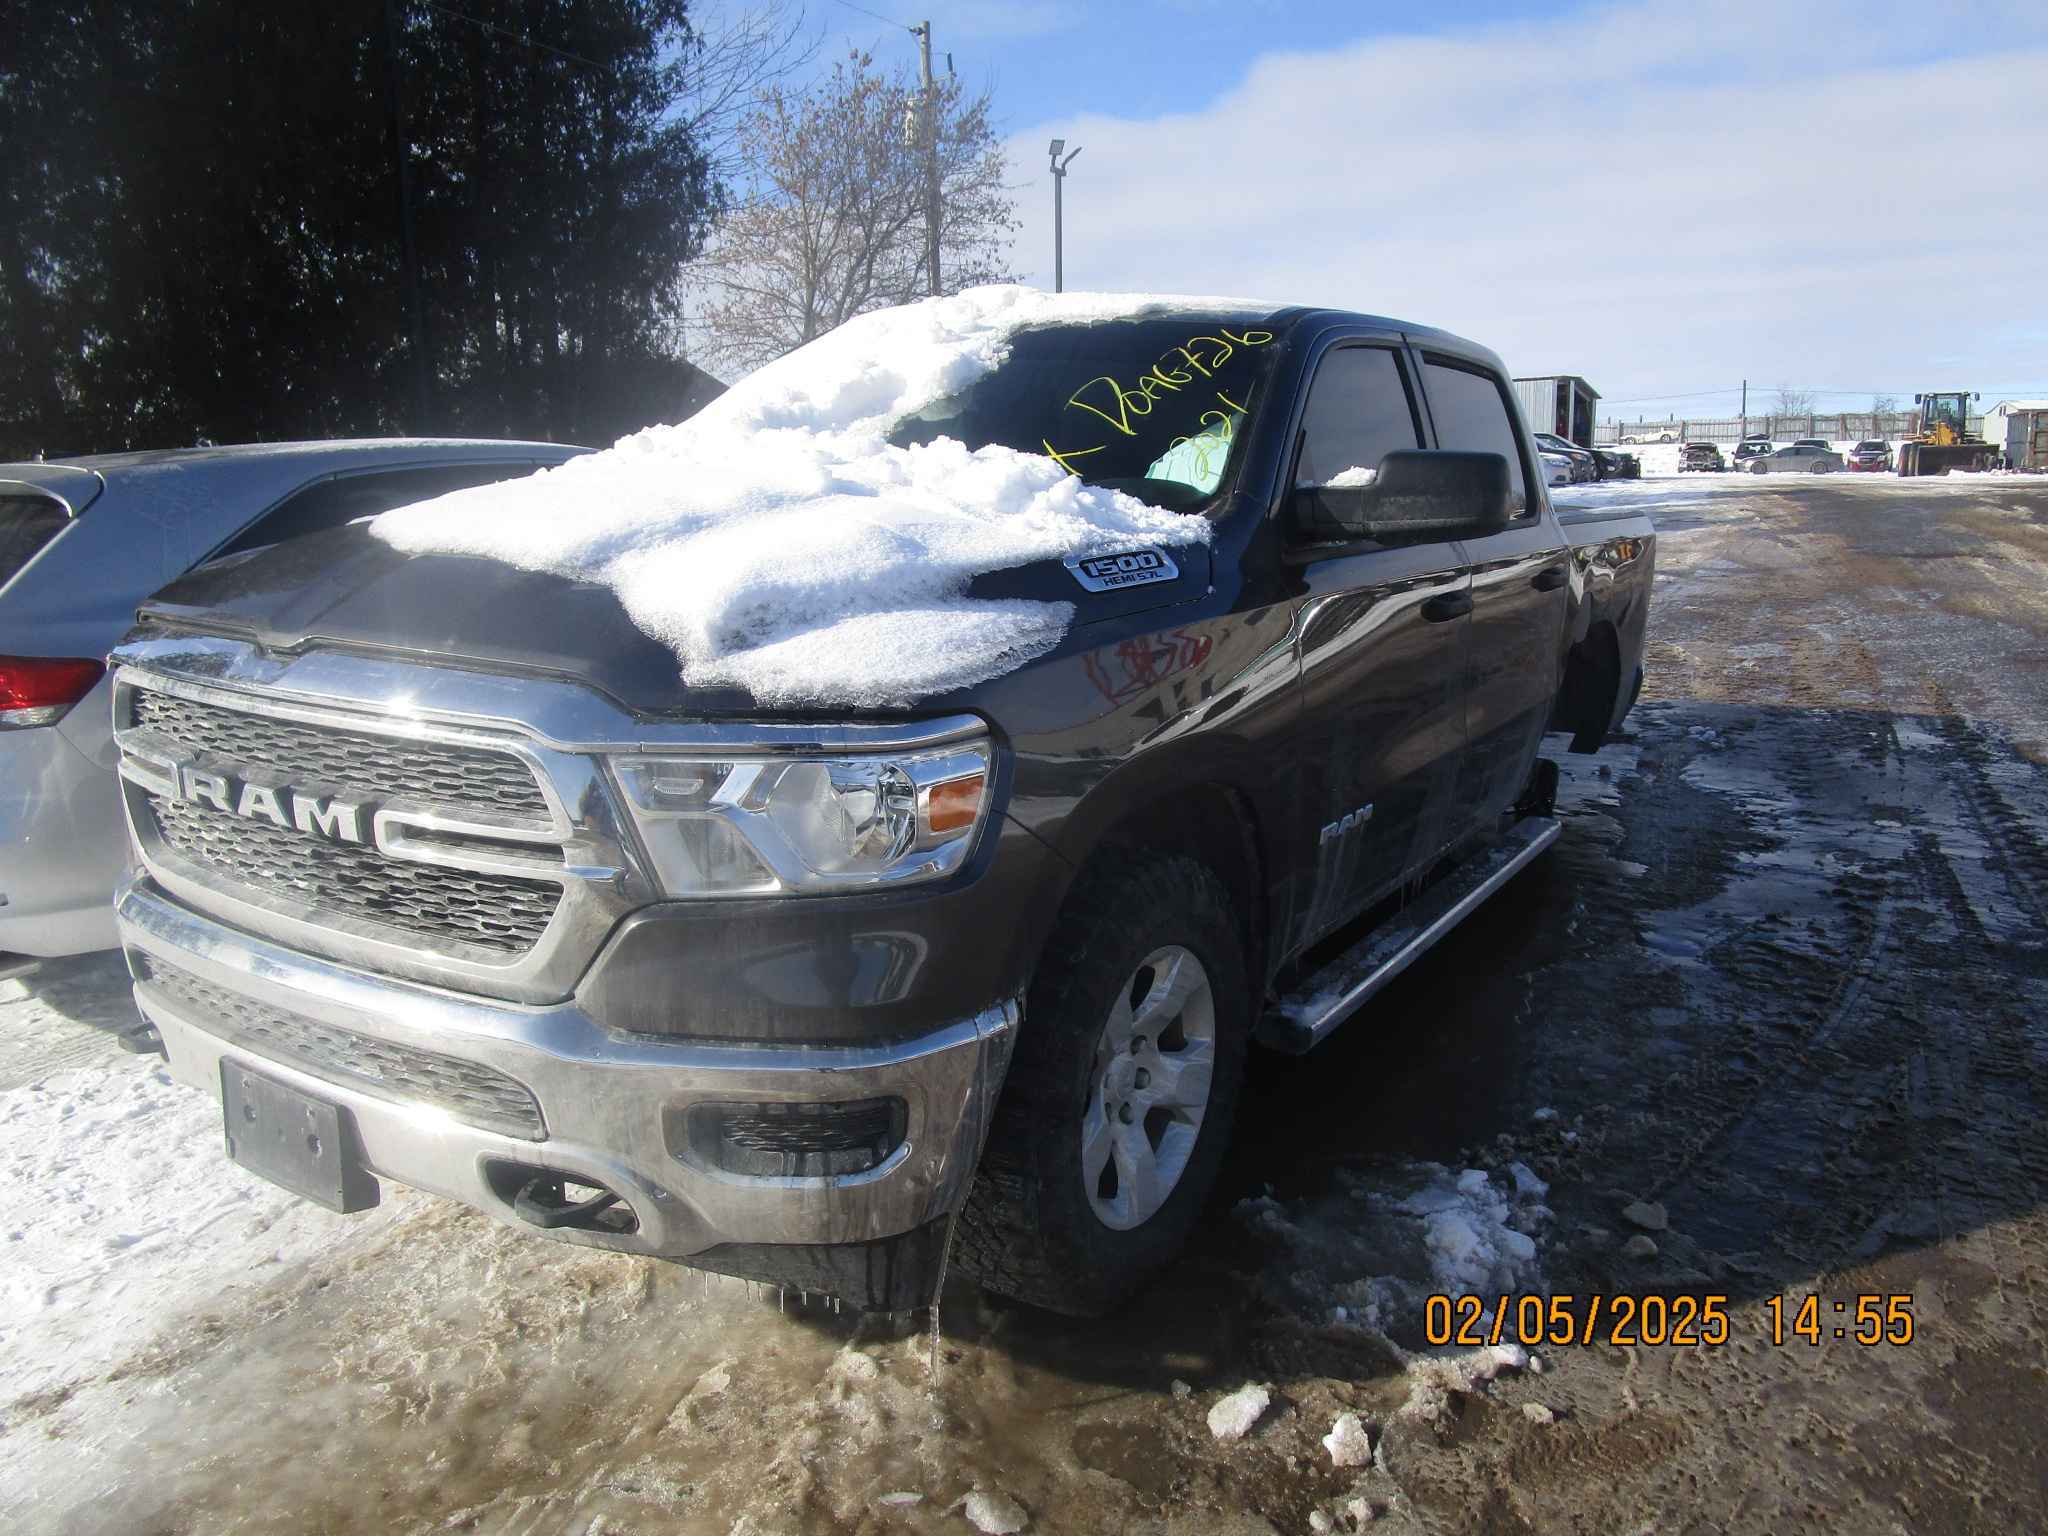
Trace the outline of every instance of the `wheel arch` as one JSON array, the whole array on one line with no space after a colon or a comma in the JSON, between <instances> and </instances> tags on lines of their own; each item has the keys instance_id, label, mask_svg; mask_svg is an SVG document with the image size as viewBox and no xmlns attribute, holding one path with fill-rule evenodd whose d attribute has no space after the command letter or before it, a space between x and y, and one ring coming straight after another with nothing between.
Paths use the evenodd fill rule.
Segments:
<instances>
[{"instance_id":1,"label":"wheel arch","mask_svg":"<svg viewBox=\"0 0 2048 1536\"><path fill-rule=\"evenodd\" d=\"M1622 653L1618 630L1612 620L1600 619L1591 624L1586 635L1568 650L1563 680L1550 723L1552 729L1572 732L1571 750L1577 754L1597 751L1623 707Z\"/></svg>"},{"instance_id":2,"label":"wheel arch","mask_svg":"<svg viewBox=\"0 0 2048 1536\"><path fill-rule=\"evenodd\" d=\"M1103 781L1076 809L1060 841L1060 851L1075 873L1060 899L1062 907L1090 866L1102 860L1141 854L1185 854L1208 866L1223 883L1236 913L1249 975L1261 985L1270 953L1270 890L1275 851L1267 839L1273 824L1249 789L1217 764L1190 758L1162 781L1152 765L1133 765ZM1041 955L1033 954L1033 971Z\"/></svg>"}]
</instances>

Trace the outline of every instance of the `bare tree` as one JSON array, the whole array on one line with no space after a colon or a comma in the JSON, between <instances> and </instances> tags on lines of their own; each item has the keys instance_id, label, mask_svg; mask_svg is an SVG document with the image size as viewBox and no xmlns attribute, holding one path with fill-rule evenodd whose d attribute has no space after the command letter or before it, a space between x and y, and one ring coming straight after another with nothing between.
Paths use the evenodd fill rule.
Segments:
<instances>
[{"instance_id":1,"label":"bare tree","mask_svg":"<svg viewBox=\"0 0 2048 1536\"><path fill-rule=\"evenodd\" d=\"M801 91L771 84L743 119L738 136L753 180L719 226L710 250L690 276L705 295L697 356L731 375L758 366L864 312L913 299L925 293L925 168L917 93L905 71L880 72L866 53L854 53L824 79ZM946 292L1008 277L1005 259L1016 221L988 89L970 97L954 79L936 86L942 276Z\"/></svg>"},{"instance_id":2,"label":"bare tree","mask_svg":"<svg viewBox=\"0 0 2048 1536\"><path fill-rule=\"evenodd\" d=\"M1773 407L1773 414L1779 416L1805 416L1813 413L1815 402L1814 391L1782 385L1777 390Z\"/></svg>"},{"instance_id":3,"label":"bare tree","mask_svg":"<svg viewBox=\"0 0 2048 1536\"><path fill-rule=\"evenodd\" d=\"M809 63L819 49L819 36L805 34L805 9L791 0L756 0L745 10L706 21L702 12L692 12L693 35L681 63L685 89L680 104L682 120L696 146L709 160L714 180L726 185L744 178L741 128L759 94Z\"/></svg>"}]
</instances>

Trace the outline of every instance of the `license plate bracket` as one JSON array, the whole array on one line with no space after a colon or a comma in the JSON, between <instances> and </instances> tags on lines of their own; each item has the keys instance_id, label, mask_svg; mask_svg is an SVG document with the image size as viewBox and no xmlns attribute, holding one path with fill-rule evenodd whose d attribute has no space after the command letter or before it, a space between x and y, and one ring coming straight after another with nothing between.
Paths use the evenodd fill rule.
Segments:
<instances>
[{"instance_id":1,"label":"license plate bracket","mask_svg":"<svg viewBox=\"0 0 2048 1536\"><path fill-rule=\"evenodd\" d=\"M221 1063L224 1130L227 1155L231 1160L301 1196L342 1214L370 1209L379 1203L381 1191L377 1179L363 1166L355 1150L353 1125L341 1108L224 1059Z\"/></svg>"}]
</instances>

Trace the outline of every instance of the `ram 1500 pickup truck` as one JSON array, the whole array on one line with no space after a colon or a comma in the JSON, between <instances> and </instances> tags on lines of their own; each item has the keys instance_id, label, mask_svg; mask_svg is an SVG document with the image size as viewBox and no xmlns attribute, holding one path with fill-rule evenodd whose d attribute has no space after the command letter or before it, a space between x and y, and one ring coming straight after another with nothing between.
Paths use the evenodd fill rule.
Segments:
<instances>
[{"instance_id":1,"label":"ram 1500 pickup truck","mask_svg":"<svg viewBox=\"0 0 2048 1536\"><path fill-rule=\"evenodd\" d=\"M781 674L703 659L766 624L864 602L864 564L839 588L769 559L700 626L646 617L720 575L707 555L632 577L509 548L501 556L386 530L415 509L194 571L151 601L113 661L115 725L137 866L117 905L136 996L178 1078L220 1097L231 1158L339 1211L367 1207L388 1178L578 1242L833 1293L878 1309L923 1305L947 1251L998 1291L1075 1314L1114 1307L1185 1242L1215 1179L1253 1045L1306 1052L1556 837L1547 731L1590 751L1622 720L1639 690L1655 536L1645 517L1613 506L1559 523L1505 370L1491 351L1436 330L1356 313L977 292L868 319L762 370L675 439L652 434L526 482L522 496L688 497L754 472L781 478L729 506L865 517L876 494L1030 495L1033 560L1004 556L905 605L925 640L883 660L948 681L874 698L830 675L878 661L866 619ZM974 337L884 389L890 347L922 345L977 303ZM1119 544L1083 527L1054 554L1064 516L1091 507L1181 531ZM928 509L851 542L882 571L941 514ZM804 453L849 454L859 416L866 458L823 475L789 467ZM1017 622L1021 638L987 652L984 625Z\"/></svg>"}]
</instances>

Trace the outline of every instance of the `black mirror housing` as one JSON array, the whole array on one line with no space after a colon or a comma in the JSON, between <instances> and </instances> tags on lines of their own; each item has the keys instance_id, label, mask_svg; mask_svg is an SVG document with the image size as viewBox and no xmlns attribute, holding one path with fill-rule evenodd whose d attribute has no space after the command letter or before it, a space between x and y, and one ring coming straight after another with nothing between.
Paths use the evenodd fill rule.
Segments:
<instances>
[{"instance_id":1,"label":"black mirror housing","mask_svg":"<svg viewBox=\"0 0 2048 1536\"><path fill-rule=\"evenodd\" d=\"M1299 530L1319 540L1373 539L1383 540L1444 539L1484 536L1505 529L1510 519L1510 474L1506 458L1500 454L1451 450L1399 450L1385 454L1370 485L1302 487L1295 492L1294 517Z\"/></svg>"}]
</instances>

